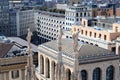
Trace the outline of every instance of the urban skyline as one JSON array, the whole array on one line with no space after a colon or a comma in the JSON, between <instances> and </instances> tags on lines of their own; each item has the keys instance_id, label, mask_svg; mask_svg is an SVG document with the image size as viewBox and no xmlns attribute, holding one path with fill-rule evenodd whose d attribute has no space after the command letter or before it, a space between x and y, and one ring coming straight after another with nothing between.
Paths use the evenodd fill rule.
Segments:
<instances>
[{"instance_id":1,"label":"urban skyline","mask_svg":"<svg viewBox=\"0 0 120 80\"><path fill-rule=\"evenodd\" d=\"M20 0L16 2L16 0L0 0L0 58L0 80L120 80L119 72L120 74L120 2L116 0L116 1L112 0L92 0L92 2L88 0L53 0L49 1L43 0Z\"/></svg>"}]
</instances>

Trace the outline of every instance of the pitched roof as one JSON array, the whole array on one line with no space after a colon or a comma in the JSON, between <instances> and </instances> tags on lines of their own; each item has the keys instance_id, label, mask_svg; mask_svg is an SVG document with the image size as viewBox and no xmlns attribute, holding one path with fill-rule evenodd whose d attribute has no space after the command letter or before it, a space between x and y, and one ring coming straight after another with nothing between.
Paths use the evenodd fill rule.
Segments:
<instances>
[{"instance_id":1,"label":"pitched roof","mask_svg":"<svg viewBox=\"0 0 120 80\"><path fill-rule=\"evenodd\" d=\"M95 46L80 42L79 43L78 51L79 55L79 59L80 58L91 56L93 57L94 55L94 57L97 56L103 56L107 55L111 54L109 55L113 54L114 56L114 53L108 50ZM62 42L62 52L68 55L69 55L73 56L74 52L73 47L73 41L69 39L63 39ZM53 50L58 51L57 46L57 41L55 40L56 41L52 41L42 44L42 46L44 46Z\"/></svg>"},{"instance_id":2,"label":"pitched roof","mask_svg":"<svg viewBox=\"0 0 120 80\"><path fill-rule=\"evenodd\" d=\"M14 44L4 43L0 43L0 58L4 57L9 51L12 47Z\"/></svg>"}]
</instances>

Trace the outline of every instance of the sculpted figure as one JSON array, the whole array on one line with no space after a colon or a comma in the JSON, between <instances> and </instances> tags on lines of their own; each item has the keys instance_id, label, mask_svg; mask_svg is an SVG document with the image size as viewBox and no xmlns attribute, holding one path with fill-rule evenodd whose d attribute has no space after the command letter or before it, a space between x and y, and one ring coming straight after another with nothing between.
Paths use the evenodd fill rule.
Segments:
<instances>
[{"instance_id":1,"label":"sculpted figure","mask_svg":"<svg viewBox=\"0 0 120 80\"><path fill-rule=\"evenodd\" d=\"M61 41L63 33L61 26L60 26L58 34L58 38L57 42L59 51L61 51L61 45L62 45Z\"/></svg>"},{"instance_id":2,"label":"sculpted figure","mask_svg":"<svg viewBox=\"0 0 120 80\"><path fill-rule=\"evenodd\" d=\"M79 32L75 32L75 34L74 32L72 36L73 38L74 43L73 47L74 51L77 51L78 43L78 38Z\"/></svg>"},{"instance_id":3,"label":"sculpted figure","mask_svg":"<svg viewBox=\"0 0 120 80\"><path fill-rule=\"evenodd\" d=\"M31 31L30 32L30 28L28 28L28 33L26 38L28 42L28 47L31 48L30 44L31 38L32 34L33 35Z\"/></svg>"}]
</instances>

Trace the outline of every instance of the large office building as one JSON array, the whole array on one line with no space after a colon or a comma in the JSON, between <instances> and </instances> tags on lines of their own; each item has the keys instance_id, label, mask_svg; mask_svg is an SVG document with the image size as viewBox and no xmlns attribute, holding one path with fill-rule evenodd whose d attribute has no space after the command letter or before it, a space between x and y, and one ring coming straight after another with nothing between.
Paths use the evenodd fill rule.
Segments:
<instances>
[{"instance_id":1,"label":"large office building","mask_svg":"<svg viewBox=\"0 0 120 80\"><path fill-rule=\"evenodd\" d=\"M0 0L0 34L5 34L3 35L9 36L10 29L8 28L10 28L9 23L9 0Z\"/></svg>"},{"instance_id":2,"label":"large office building","mask_svg":"<svg viewBox=\"0 0 120 80\"><path fill-rule=\"evenodd\" d=\"M58 35L57 36L58 30L58 29L61 25L64 30L65 26L65 15L60 13L51 12L43 11L39 11L35 13L35 25L37 29L38 36L44 38L48 40L55 40L56 39Z\"/></svg>"},{"instance_id":3,"label":"large office building","mask_svg":"<svg viewBox=\"0 0 120 80\"><path fill-rule=\"evenodd\" d=\"M22 36L27 34L27 29L30 28L32 28L30 29L34 31L35 30L34 21L34 10L30 8L31 9L27 8L23 8L21 9L11 9L10 12L10 24L11 28L10 31L11 29L10 35L13 36Z\"/></svg>"}]
</instances>

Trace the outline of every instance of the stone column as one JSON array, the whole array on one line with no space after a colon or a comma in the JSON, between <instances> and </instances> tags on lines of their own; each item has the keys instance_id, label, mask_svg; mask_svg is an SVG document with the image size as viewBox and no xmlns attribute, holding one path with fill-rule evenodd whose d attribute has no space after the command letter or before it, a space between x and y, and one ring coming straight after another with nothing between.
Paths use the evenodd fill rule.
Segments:
<instances>
[{"instance_id":1,"label":"stone column","mask_svg":"<svg viewBox=\"0 0 120 80\"><path fill-rule=\"evenodd\" d=\"M50 80L53 80L53 70L52 61L50 61Z\"/></svg>"},{"instance_id":2,"label":"stone column","mask_svg":"<svg viewBox=\"0 0 120 80\"><path fill-rule=\"evenodd\" d=\"M46 58L44 60L44 76L47 77L47 71L46 68L47 70Z\"/></svg>"},{"instance_id":3,"label":"stone column","mask_svg":"<svg viewBox=\"0 0 120 80\"><path fill-rule=\"evenodd\" d=\"M38 54L38 72L41 73L41 63L40 54Z\"/></svg>"}]
</instances>

